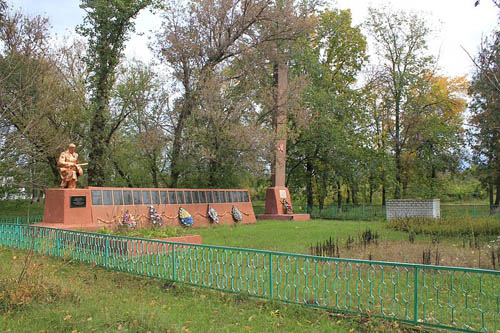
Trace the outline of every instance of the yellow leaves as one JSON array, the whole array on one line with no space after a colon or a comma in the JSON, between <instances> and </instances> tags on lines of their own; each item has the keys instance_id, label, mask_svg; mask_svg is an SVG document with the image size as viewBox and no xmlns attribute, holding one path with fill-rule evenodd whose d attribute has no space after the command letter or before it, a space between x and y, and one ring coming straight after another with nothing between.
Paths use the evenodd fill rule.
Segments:
<instances>
[{"instance_id":1,"label":"yellow leaves","mask_svg":"<svg viewBox=\"0 0 500 333\"><path fill-rule=\"evenodd\" d=\"M71 315L66 315L63 320L65 321L69 321L72 317Z\"/></svg>"}]
</instances>

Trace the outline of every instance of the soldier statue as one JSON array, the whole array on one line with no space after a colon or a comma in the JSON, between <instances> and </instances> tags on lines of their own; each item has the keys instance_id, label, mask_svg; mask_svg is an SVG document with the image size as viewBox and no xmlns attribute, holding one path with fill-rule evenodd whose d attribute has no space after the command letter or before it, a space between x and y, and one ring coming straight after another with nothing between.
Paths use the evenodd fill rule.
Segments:
<instances>
[{"instance_id":1,"label":"soldier statue","mask_svg":"<svg viewBox=\"0 0 500 333\"><path fill-rule=\"evenodd\" d=\"M60 169L60 175L62 180L60 186L61 188L65 188L72 189L76 188L76 183L79 177L83 175L83 169L80 167L84 164L79 164L78 155L75 151L76 145L72 143L68 145L68 150L62 152L59 157L58 161L58 165Z\"/></svg>"}]
</instances>

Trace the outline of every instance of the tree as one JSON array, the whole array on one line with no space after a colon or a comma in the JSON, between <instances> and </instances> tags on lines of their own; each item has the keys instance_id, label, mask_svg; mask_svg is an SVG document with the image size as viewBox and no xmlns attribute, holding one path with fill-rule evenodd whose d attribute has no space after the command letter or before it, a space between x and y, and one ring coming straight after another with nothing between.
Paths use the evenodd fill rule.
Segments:
<instances>
[{"instance_id":1,"label":"tree","mask_svg":"<svg viewBox=\"0 0 500 333\"><path fill-rule=\"evenodd\" d=\"M297 188L305 183L305 194L309 210L313 205L315 188L322 190L317 192L321 207L328 193L328 183L344 181L356 189L359 179L351 171L359 169L359 143L361 139L356 128L361 115L355 105L357 94L353 87L361 67L365 60L366 42L358 27L352 27L351 11L339 10L321 12L313 30L305 37L300 39L292 48L292 75L306 74L311 85L303 91L303 104L309 113L306 118L309 126L301 128L294 126L294 130L301 133L297 136L292 136L289 151L288 182Z\"/></svg>"},{"instance_id":2,"label":"tree","mask_svg":"<svg viewBox=\"0 0 500 333\"><path fill-rule=\"evenodd\" d=\"M479 53L475 60L476 68L470 88L470 92L472 96L472 100L469 106L471 111L471 123L473 126L469 133L472 144L474 155L474 160L480 168L480 173L481 180L488 186L490 197L490 205L494 213L500 203L500 113L499 111L500 91L497 78L500 78L499 60L500 56L500 33L496 30L490 37L483 40ZM496 199L493 201L494 190L495 186L497 191Z\"/></svg>"},{"instance_id":3,"label":"tree","mask_svg":"<svg viewBox=\"0 0 500 333\"><path fill-rule=\"evenodd\" d=\"M175 101L175 108L177 116L173 125L173 134L172 143L169 154L170 168L169 187L177 187L184 167L182 152L184 143L186 139L184 132L190 118L200 107L200 98L206 85L215 82L213 78L218 76L233 58L240 56L257 43L259 39L257 24L265 19L270 1L258 0L249 1L233 0L219 0L217 1L180 1L171 4L171 8L164 12L162 30L157 33L156 49L162 59L172 68L174 77L181 86L182 96Z\"/></svg>"},{"instance_id":4,"label":"tree","mask_svg":"<svg viewBox=\"0 0 500 333\"><path fill-rule=\"evenodd\" d=\"M417 111L415 116L414 125L407 131L408 143L404 158L404 163L407 176L405 182L410 182L413 178L415 185L413 193L425 197L434 197L439 196L443 181L438 177L438 173L453 172L457 170L462 156L462 148L464 144L463 117L467 105L466 98L468 83L465 77L451 78L433 75L428 79L429 85L423 89L414 93L412 109Z\"/></svg>"},{"instance_id":5,"label":"tree","mask_svg":"<svg viewBox=\"0 0 500 333\"><path fill-rule=\"evenodd\" d=\"M428 50L427 41L430 31L424 19L413 13L408 14L401 11L392 11L387 8L379 9L370 8L367 24L369 30L377 45L377 54L381 63L379 72L381 76L379 80L385 86L384 97L384 106L390 113L390 119L392 123L390 136L395 164L395 185L394 198L400 198L402 194L404 169L403 156L410 139L405 135L414 125L410 116L415 111L411 109L414 95L412 93L417 87L426 85L429 77L425 75L430 72L435 60L427 54Z\"/></svg>"},{"instance_id":6,"label":"tree","mask_svg":"<svg viewBox=\"0 0 500 333\"><path fill-rule=\"evenodd\" d=\"M58 182L59 177L56 160L61 147L60 140L72 137L73 124L80 114L80 110L75 93L63 74L57 57L48 50L48 20L38 16L28 17L18 13L7 13L0 29L0 38L3 47L0 57L0 118L2 122L2 137L1 146L2 160L9 169L16 170L15 180L19 182L19 186L38 190Z\"/></svg>"},{"instance_id":7,"label":"tree","mask_svg":"<svg viewBox=\"0 0 500 333\"><path fill-rule=\"evenodd\" d=\"M88 39L88 51L85 59L90 73L89 80L90 103L89 107L92 115L88 136L90 141L88 179L89 185L102 186L106 183L107 148L115 132L130 113L126 111L114 115L110 113L109 105L113 88L116 80L116 69L123 54L125 43L134 27L133 20L141 10L151 4L151 0L133 0L129 1L117 0L82 0L81 6L87 13L83 24L76 28L80 34Z\"/></svg>"},{"instance_id":8,"label":"tree","mask_svg":"<svg viewBox=\"0 0 500 333\"><path fill-rule=\"evenodd\" d=\"M111 159L115 170L118 174L113 180L120 183L124 181L127 186L131 187L135 186L158 187L162 184L166 184L167 180L164 176L166 163L165 152L169 140L168 127L172 111L169 105L170 92L165 86L165 79L158 73L153 71L153 65L135 61L121 69L122 74L118 80L115 95L111 103L113 109L130 114L111 142L112 150Z\"/></svg>"}]
</instances>

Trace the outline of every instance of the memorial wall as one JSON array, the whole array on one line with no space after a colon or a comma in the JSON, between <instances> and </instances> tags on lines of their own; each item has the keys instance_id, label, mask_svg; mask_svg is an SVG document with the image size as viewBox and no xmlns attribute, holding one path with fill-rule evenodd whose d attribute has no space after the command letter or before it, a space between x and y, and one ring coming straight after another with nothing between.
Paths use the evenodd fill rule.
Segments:
<instances>
[{"instance_id":1,"label":"memorial wall","mask_svg":"<svg viewBox=\"0 0 500 333\"><path fill-rule=\"evenodd\" d=\"M122 224L126 218L131 218L138 227L145 227L151 224L153 211L160 217L163 225L180 226L180 207L192 217L193 227L206 226L212 224L255 223L255 216L248 190L234 189L182 189L90 187L83 189L47 189L43 226L76 229L94 229L107 226L112 227ZM212 219L209 214L209 206L211 209ZM218 219L213 219L214 212Z\"/></svg>"}]
</instances>

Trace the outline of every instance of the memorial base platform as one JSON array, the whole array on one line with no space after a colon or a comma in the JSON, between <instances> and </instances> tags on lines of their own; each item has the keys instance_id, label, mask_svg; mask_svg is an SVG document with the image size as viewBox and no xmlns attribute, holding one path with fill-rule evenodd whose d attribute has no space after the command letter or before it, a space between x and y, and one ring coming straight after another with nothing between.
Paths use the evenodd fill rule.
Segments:
<instances>
[{"instance_id":1,"label":"memorial base platform","mask_svg":"<svg viewBox=\"0 0 500 333\"><path fill-rule=\"evenodd\" d=\"M260 220L278 220L297 221L306 221L310 220L310 215L308 214L259 214L261 215L257 215L257 219Z\"/></svg>"}]
</instances>

